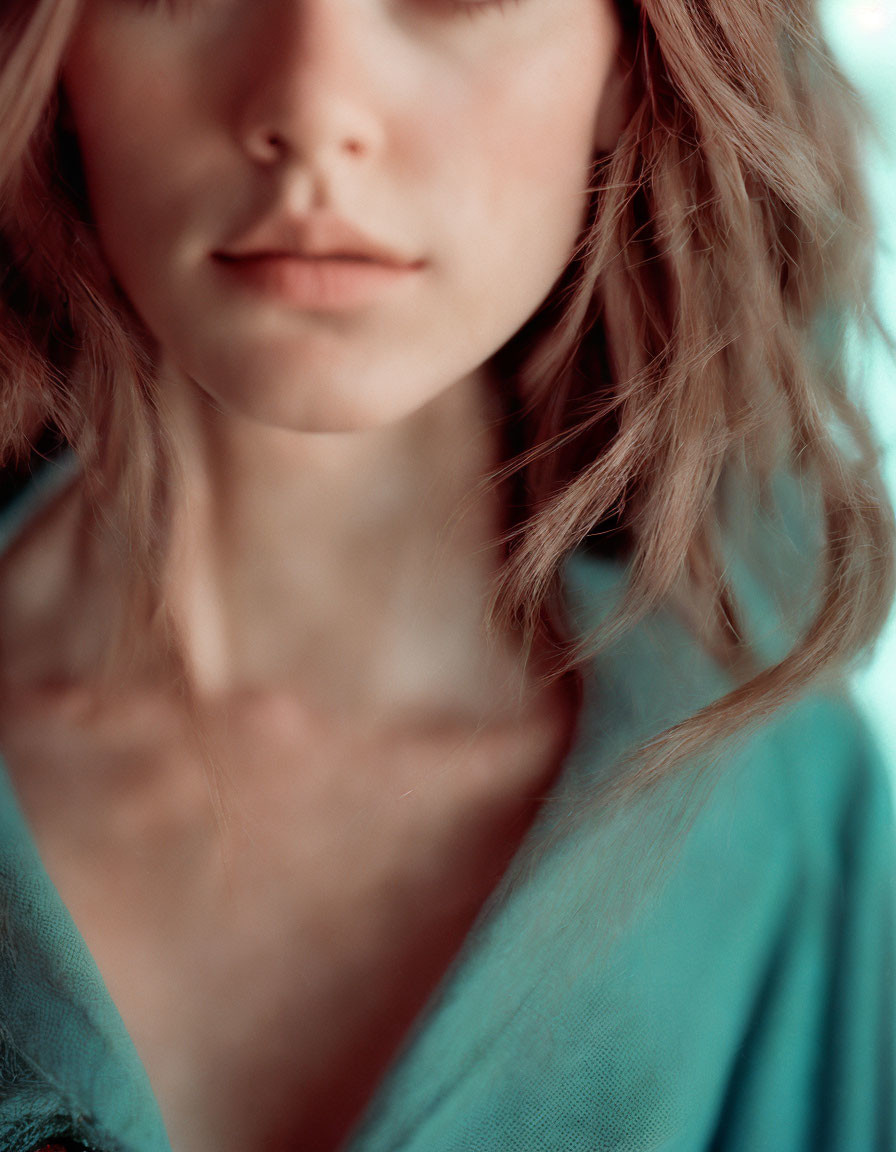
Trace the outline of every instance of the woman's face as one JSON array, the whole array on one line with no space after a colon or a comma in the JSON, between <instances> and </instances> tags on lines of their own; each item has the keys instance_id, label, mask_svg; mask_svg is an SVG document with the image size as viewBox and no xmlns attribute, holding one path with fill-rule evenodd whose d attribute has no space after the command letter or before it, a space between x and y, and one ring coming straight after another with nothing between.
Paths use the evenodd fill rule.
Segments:
<instances>
[{"instance_id":1,"label":"woman's face","mask_svg":"<svg viewBox=\"0 0 896 1152\"><path fill-rule=\"evenodd\" d=\"M594 151L611 147L621 126L620 28L614 0L87 0L61 70L100 242L113 273L179 379L192 381L224 408L265 423L306 431L365 429L400 419L478 369L536 312L567 263L584 222ZM413 264L400 272L334 259L223 260L216 254L353 247L332 225L334 217Z\"/></svg>"}]
</instances>

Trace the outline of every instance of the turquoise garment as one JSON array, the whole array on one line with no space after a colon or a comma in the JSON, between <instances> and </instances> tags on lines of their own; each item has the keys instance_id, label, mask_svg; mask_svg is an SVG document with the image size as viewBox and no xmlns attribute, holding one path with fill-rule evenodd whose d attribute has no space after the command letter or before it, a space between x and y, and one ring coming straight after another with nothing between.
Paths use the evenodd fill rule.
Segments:
<instances>
[{"instance_id":1,"label":"turquoise garment","mask_svg":"<svg viewBox=\"0 0 896 1152\"><path fill-rule=\"evenodd\" d=\"M723 754L715 782L658 885L646 887L628 916L615 896L647 857L643 849L663 823L664 798L572 833L488 904L404 1043L346 1147L346 1152L882 1152L896 1152L896 831L888 772L847 694L830 689L781 712ZM149 1082L91 956L44 871L4 770L0 780L0 1151L28 1152L53 1136L66 1134L104 1152L171 1152ZM593 661L586 678L586 698L578 737L563 771L558 791L600 779L621 751L722 693L728 682L670 611L655 615ZM602 618L625 585L623 568L580 552L567 565L568 588L580 627ZM58 478L48 473L6 517L2 536L7 539ZM747 565L738 582L758 623L774 611ZM516 859L552 825L554 808L544 805Z\"/></svg>"}]
</instances>

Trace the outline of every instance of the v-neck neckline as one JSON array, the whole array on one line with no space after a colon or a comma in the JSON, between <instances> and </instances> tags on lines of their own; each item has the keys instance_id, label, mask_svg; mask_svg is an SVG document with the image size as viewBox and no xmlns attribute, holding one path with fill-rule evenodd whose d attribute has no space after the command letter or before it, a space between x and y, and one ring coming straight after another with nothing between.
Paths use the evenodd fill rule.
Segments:
<instances>
[{"instance_id":1,"label":"v-neck neckline","mask_svg":"<svg viewBox=\"0 0 896 1152\"><path fill-rule=\"evenodd\" d=\"M507 866L489 894L454 955L407 1030L355 1121L339 1152L364 1152L370 1138L376 1143L378 1124L389 1122L389 1104L396 1082L407 1075L420 1037L430 1031L453 986L473 964L484 935L495 928L522 861L541 836L551 818L552 803L565 785L584 748L589 725L584 721L589 698L587 689L575 731L548 798L544 798ZM112 1030L110 1048L120 1054L123 1048L128 1054L132 1079L150 1107L162 1141L158 1152L173 1152L160 1104L142 1059L95 960L70 911L45 866L0 749L0 784L21 844L31 860L32 870L38 877L54 922L64 924L67 937L65 955L89 972L103 1017L102 1026ZM77 473L77 460L70 451L37 474L0 514L0 555L9 548L28 523ZM609 594L622 574L612 565L597 567L599 584ZM424 1115L440 1088L434 1083L429 1091L415 1101L417 1115ZM583 574L567 561L566 577L573 585L580 584ZM412 1132L417 1116L401 1115L404 1133ZM11 844L0 847L0 856L9 854ZM588 584L596 574L589 564ZM403 1112L407 1111L407 1100L402 1102Z\"/></svg>"}]
</instances>

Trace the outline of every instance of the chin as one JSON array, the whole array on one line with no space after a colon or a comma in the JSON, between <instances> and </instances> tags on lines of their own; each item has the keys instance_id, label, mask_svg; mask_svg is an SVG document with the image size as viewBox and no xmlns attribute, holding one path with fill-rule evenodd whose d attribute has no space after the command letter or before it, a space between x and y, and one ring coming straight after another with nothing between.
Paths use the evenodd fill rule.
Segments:
<instances>
[{"instance_id":1,"label":"chin","mask_svg":"<svg viewBox=\"0 0 896 1152\"><path fill-rule=\"evenodd\" d=\"M280 389L241 389L226 393L204 389L219 409L258 425L300 433L361 433L391 426L413 415L434 399L434 395L390 390L389 394L372 385L362 395L342 391L335 387L314 389L298 388L293 380L289 387Z\"/></svg>"}]
</instances>

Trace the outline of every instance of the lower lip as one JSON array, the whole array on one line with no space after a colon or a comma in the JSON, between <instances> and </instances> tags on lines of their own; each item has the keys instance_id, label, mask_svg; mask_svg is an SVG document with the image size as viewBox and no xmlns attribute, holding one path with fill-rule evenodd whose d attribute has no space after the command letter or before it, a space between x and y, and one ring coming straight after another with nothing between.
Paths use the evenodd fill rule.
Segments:
<instances>
[{"instance_id":1,"label":"lower lip","mask_svg":"<svg viewBox=\"0 0 896 1152\"><path fill-rule=\"evenodd\" d=\"M270 297L300 308L330 310L357 307L375 302L401 284L409 281L422 265L392 265L362 260L284 256L266 256L235 258L216 256L214 261L224 272L242 285Z\"/></svg>"}]
</instances>

